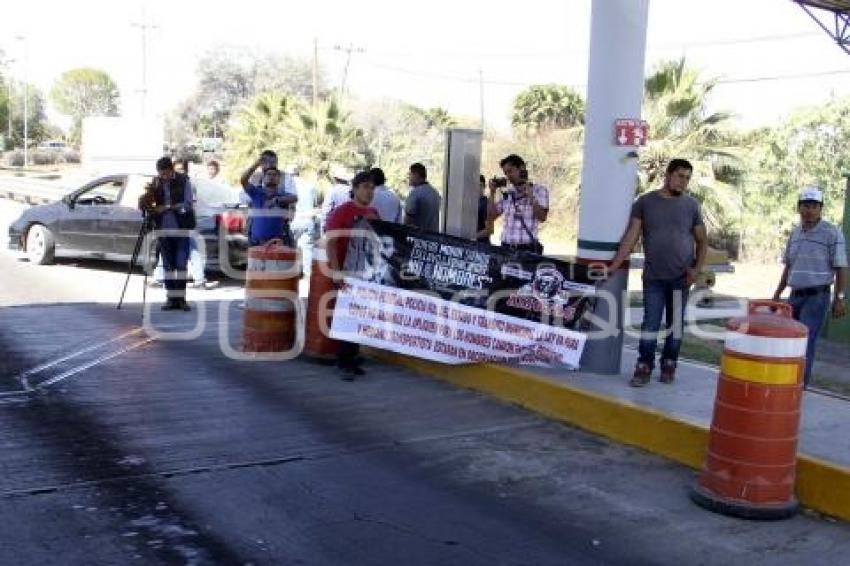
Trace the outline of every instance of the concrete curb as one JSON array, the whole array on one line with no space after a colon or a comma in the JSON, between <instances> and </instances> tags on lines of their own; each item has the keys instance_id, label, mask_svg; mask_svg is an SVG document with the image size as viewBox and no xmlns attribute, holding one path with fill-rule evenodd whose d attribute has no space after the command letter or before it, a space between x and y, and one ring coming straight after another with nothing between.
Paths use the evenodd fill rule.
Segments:
<instances>
[{"instance_id":1,"label":"concrete curb","mask_svg":"<svg viewBox=\"0 0 850 566\"><path fill-rule=\"evenodd\" d=\"M708 429L705 425L669 416L658 411L576 388L519 369L488 364L451 366L430 362L385 351L368 349L369 355L382 361L402 366L443 380L458 386L486 393L499 399L517 404L547 417L567 423L622 443L635 446L698 470L702 466L708 442ZM815 457L799 453L795 491L802 504L819 512L845 520L850 520L850 469Z\"/></svg>"}]
</instances>

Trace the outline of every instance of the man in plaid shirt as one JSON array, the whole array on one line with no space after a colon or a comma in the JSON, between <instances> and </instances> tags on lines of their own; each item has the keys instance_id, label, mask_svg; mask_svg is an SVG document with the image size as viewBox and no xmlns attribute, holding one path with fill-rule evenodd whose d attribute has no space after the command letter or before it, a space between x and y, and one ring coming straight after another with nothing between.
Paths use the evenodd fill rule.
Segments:
<instances>
[{"instance_id":1,"label":"man in plaid shirt","mask_svg":"<svg viewBox=\"0 0 850 566\"><path fill-rule=\"evenodd\" d=\"M489 185L489 215L492 220L504 214L504 223L501 235L501 245L510 249L526 251L542 254L543 249L538 238L539 225L547 219L549 206L549 196L547 187L529 182L527 168L523 159L512 153L500 161L500 165L509 183L498 199L496 195L499 185L492 179Z\"/></svg>"}]
</instances>

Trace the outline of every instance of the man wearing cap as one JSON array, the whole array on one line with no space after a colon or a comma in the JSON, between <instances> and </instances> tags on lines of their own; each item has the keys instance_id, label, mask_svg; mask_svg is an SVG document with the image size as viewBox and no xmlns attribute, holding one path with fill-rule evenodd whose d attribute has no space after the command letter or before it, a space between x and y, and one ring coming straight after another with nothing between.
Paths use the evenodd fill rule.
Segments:
<instances>
[{"instance_id":1,"label":"man wearing cap","mask_svg":"<svg viewBox=\"0 0 850 566\"><path fill-rule=\"evenodd\" d=\"M804 381L807 387L810 382L817 337L830 308L835 319L845 315L845 295L847 259L843 234L836 226L822 219L823 193L817 186L807 186L802 189L798 201L798 207L801 223L793 229L786 246L783 258L784 268L773 299L778 301L786 286L791 288L789 302L793 309L793 317L805 325L809 330ZM834 293L829 289L834 281Z\"/></svg>"}]
</instances>

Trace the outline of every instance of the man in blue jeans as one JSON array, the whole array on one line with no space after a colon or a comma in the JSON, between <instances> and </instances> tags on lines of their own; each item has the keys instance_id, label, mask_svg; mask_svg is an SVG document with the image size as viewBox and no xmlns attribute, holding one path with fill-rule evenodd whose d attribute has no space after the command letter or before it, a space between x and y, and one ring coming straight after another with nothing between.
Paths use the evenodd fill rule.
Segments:
<instances>
[{"instance_id":1,"label":"man in blue jeans","mask_svg":"<svg viewBox=\"0 0 850 566\"><path fill-rule=\"evenodd\" d=\"M684 329L684 312L690 288L704 264L707 248L706 232L699 203L686 192L693 170L691 163L683 159L673 159L667 166L662 187L639 197L633 205L629 225L609 268L613 271L619 269L631 253L638 239L642 237L644 250L643 289L644 316L641 331L638 360L630 385L638 388L648 384L655 364L657 341L662 315L665 315L666 335L661 358L660 382L667 384L673 383Z\"/></svg>"},{"instance_id":2,"label":"man in blue jeans","mask_svg":"<svg viewBox=\"0 0 850 566\"><path fill-rule=\"evenodd\" d=\"M786 286L791 288L789 302L793 310L793 317L808 327L808 336L804 382L807 387L810 383L817 338L830 309L834 318L844 317L845 311L846 268L848 264L843 234L837 227L822 219L823 193L818 187L808 186L801 190L798 201L798 207L801 223L793 229L786 246L783 258L784 267L779 284L774 294L774 300L778 300ZM832 295L829 289L834 281L835 285Z\"/></svg>"}]
</instances>

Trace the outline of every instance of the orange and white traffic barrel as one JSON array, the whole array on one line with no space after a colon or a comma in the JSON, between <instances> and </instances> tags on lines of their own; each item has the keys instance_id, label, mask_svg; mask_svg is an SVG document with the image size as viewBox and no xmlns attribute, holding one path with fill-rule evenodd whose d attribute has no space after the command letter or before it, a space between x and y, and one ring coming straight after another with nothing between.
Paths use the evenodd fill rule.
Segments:
<instances>
[{"instance_id":1,"label":"orange and white traffic barrel","mask_svg":"<svg viewBox=\"0 0 850 566\"><path fill-rule=\"evenodd\" d=\"M301 272L297 250L285 247L277 240L273 240L265 245L250 247L248 255L248 264L246 272L246 295L244 317L242 349L246 352L286 352L292 349L296 338L296 301L298 301L298 284Z\"/></svg>"},{"instance_id":2,"label":"orange and white traffic barrel","mask_svg":"<svg viewBox=\"0 0 850 566\"><path fill-rule=\"evenodd\" d=\"M797 511L798 503L794 495L794 486L807 336L807 327L792 319L792 309L788 304L771 301L751 301L748 306L748 316L731 320L728 324L705 463L690 496L696 503L712 511L748 519L779 519L789 517Z\"/></svg>"},{"instance_id":3,"label":"orange and white traffic barrel","mask_svg":"<svg viewBox=\"0 0 850 566\"><path fill-rule=\"evenodd\" d=\"M329 336L330 327L332 320L334 300L336 292L327 261L327 253L325 247L315 246L312 252L312 265L310 277L306 319L305 324L305 340L303 352L307 357L320 361L331 362L335 360L337 354L338 342Z\"/></svg>"}]
</instances>

